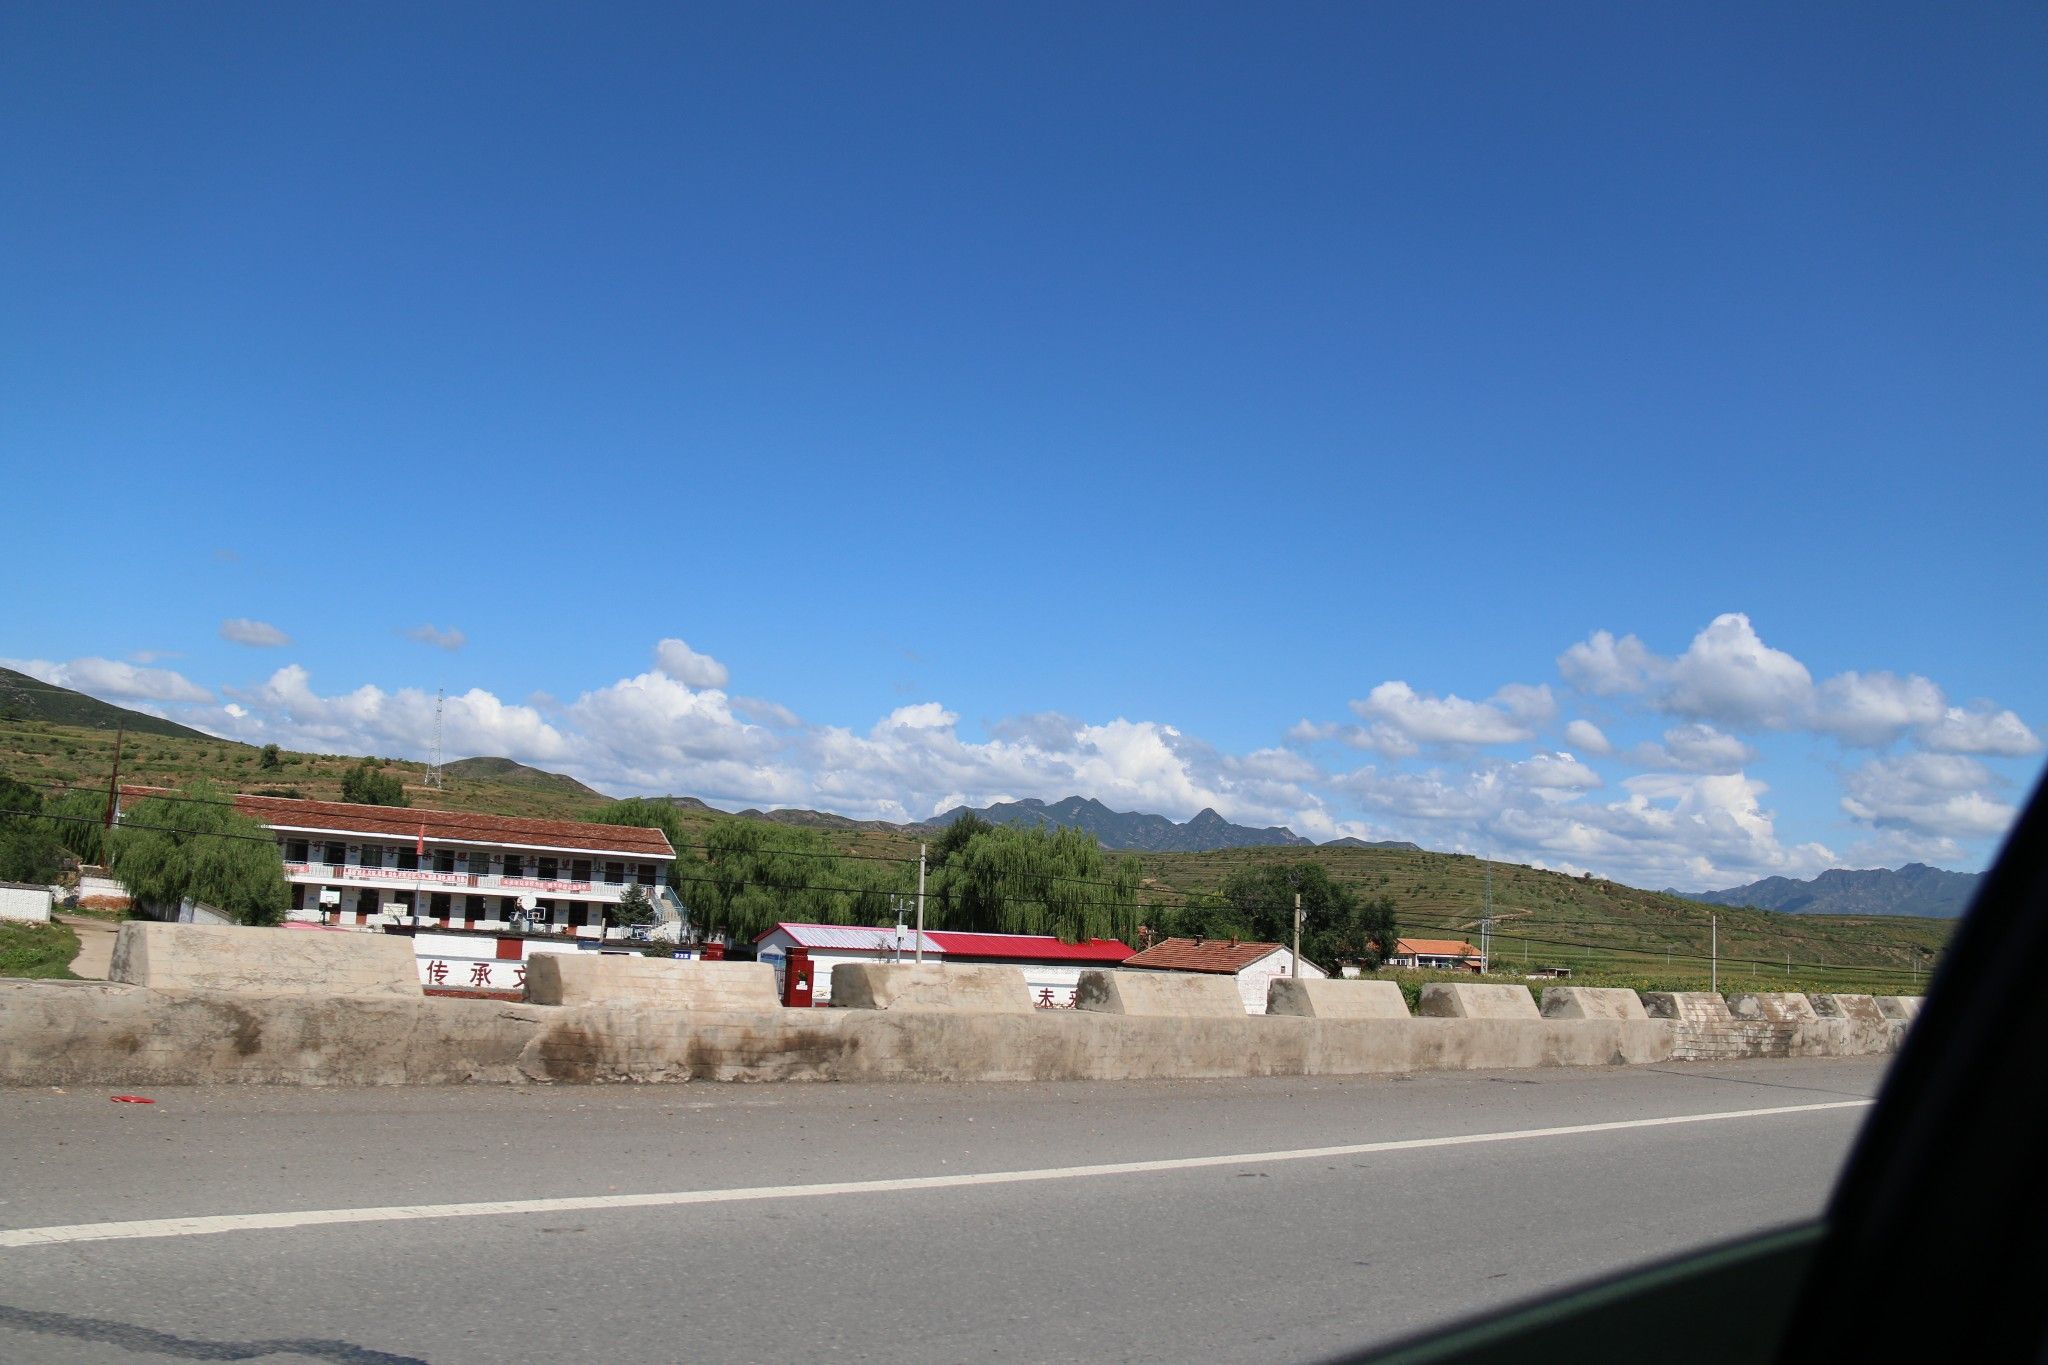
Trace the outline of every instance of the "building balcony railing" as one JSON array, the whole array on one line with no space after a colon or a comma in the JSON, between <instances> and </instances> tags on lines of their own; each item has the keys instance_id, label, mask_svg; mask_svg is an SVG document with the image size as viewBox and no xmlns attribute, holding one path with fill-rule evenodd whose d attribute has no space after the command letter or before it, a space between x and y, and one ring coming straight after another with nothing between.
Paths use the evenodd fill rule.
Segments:
<instances>
[{"instance_id":1,"label":"building balcony railing","mask_svg":"<svg viewBox=\"0 0 2048 1365\"><path fill-rule=\"evenodd\" d=\"M317 862L286 862L283 867L289 879L313 884L358 883L369 887L402 890L443 890L582 897L604 900L619 900L632 882L557 879L477 873L336 865ZM643 885L642 889L655 899L664 887Z\"/></svg>"}]
</instances>

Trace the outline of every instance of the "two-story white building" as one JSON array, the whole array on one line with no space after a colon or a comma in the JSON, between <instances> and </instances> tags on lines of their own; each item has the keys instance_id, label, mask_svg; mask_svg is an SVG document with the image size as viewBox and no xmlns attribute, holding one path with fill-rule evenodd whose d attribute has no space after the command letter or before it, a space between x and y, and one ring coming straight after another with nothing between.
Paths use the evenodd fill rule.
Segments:
<instances>
[{"instance_id":1,"label":"two-story white building","mask_svg":"<svg viewBox=\"0 0 2048 1365\"><path fill-rule=\"evenodd\" d=\"M240 794L232 798L237 810L276 836L291 892L290 920L347 927L396 925L485 932L504 931L602 938L607 908L618 904L630 886L639 886L663 919L672 919L681 909L665 881L674 850L661 829ZM123 805L170 792L152 788L123 787Z\"/></svg>"}]
</instances>

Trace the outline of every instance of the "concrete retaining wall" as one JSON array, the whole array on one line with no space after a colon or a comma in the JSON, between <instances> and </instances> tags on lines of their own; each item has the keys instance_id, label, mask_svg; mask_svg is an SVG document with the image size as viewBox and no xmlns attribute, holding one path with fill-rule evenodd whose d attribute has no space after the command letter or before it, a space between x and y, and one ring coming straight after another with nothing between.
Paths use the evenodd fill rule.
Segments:
<instances>
[{"instance_id":1,"label":"concrete retaining wall","mask_svg":"<svg viewBox=\"0 0 2048 1365\"><path fill-rule=\"evenodd\" d=\"M1191 1019L1198 1018L1245 1019L1248 1014L1233 977L1217 974L1135 970L1089 970L1082 973L1075 995L1075 1008L1083 1012L1119 1015Z\"/></svg>"},{"instance_id":2,"label":"concrete retaining wall","mask_svg":"<svg viewBox=\"0 0 2048 1365\"><path fill-rule=\"evenodd\" d=\"M1418 1002L1417 1015L1441 1017L1503 1019L1536 1019L1542 1017L1527 986L1467 983L1429 983L1423 987Z\"/></svg>"},{"instance_id":3,"label":"concrete retaining wall","mask_svg":"<svg viewBox=\"0 0 2048 1365\"><path fill-rule=\"evenodd\" d=\"M204 1083L381 1084L716 1080L1070 1080L1350 1074L1879 1053L1895 1048L1907 1025L1897 1018L1823 1017L1798 1023L1736 1018L1718 995L1648 995L1646 1019L1552 1018L1245 1016L1228 979L1217 977L1231 1008L1210 1015L1018 1010L946 1011L910 1007L826 1010L669 1008L646 1003L549 1006L420 996L156 989L102 982L0 981L0 1084L131 1086ZM1109 972L1103 990L1173 979L1167 974Z\"/></svg>"},{"instance_id":4,"label":"concrete retaining wall","mask_svg":"<svg viewBox=\"0 0 2048 1365\"><path fill-rule=\"evenodd\" d=\"M1546 1018L1576 1018L1645 1019L1649 1017L1640 999L1635 992L1625 989L1574 987L1547 987L1543 992L1541 1014Z\"/></svg>"},{"instance_id":5,"label":"concrete retaining wall","mask_svg":"<svg viewBox=\"0 0 2048 1365\"><path fill-rule=\"evenodd\" d=\"M1792 1002L1802 998L1763 993L1737 996L1738 1011L1718 996L1706 993L1644 993L1642 998L1649 1015L1674 1022L1673 1059L1684 1061L1720 1061L1752 1058L1873 1055L1895 1051L1904 1034L1905 1022L1879 1018L1826 1017Z\"/></svg>"},{"instance_id":6,"label":"concrete retaining wall","mask_svg":"<svg viewBox=\"0 0 2048 1365\"><path fill-rule=\"evenodd\" d=\"M1280 978L1270 982L1266 1014L1341 1019L1384 1018L1405 1019L1411 1017L1399 986L1390 981L1295 978Z\"/></svg>"},{"instance_id":7,"label":"concrete retaining wall","mask_svg":"<svg viewBox=\"0 0 2048 1365\"><path fill-rule=\"evenodd\" d=\"M1729 997L1728 1006L1730 1015L1737 1019L1761 1019L1776 1023L1794 1024L1810 1022L1820 1018L1808 996L1800 993L1739 993Z\"/></svg>"},{"instance_id":8,"label":"concrete retaining wall","mask_svg":"<svg viewBox=\"0 0 2048 1365\"><path fill-rule=\"evenodd\" d=\"M1034 1011L1029 987L1021 969L1013 966L929 963L842 963L832 968L831 1004L838 1008L959 1013L1028 1014Z\"/></svg>"},{"instance_id":9,"label":"concrete retaining wall","mask_svg":"<svg viewBox=\"0 0 2048 1365\"><path fill-rule=\"evenodd\" d=\"M1654 1021L1336 1020L1285 1016L1174 1018L1063 1011L986 1014L846 1009L738 1013L619 1007L554 1007L426 997L338 998L147 990L104 982L0 982L0 1084L136 1086L223 1083L278 1083L323 1085L720 1080L1049 1081L1353 1074L1656 1062L1671 1055L1671 1027Z\"/></svg>"},{"instance_id":10,"label":"concrete retaining wall","mask_svg":"<svg viewBox=\"0 0 2048 1365\"><path fill-rule=\"evenodd\" d=\"M109 970L110 981L162 989L230 991L274 995L296 994L351 997L421 995L411 941L397 936L133 921L120 925Z\"/></svg>"},{"instance_id":11,"label":"concrete retaining wall","mask_svg":"<svg viewBox=\"0 0 2048 1365\"><path fill-rule=\"evenodd\" d=\"M579 953L539 953L527 962L526 999L534 1004L554 1006L597 1005L639 1005L670 1009L770 1011L780 1007L775 970L766 963L687 960Z\"/></svg>"}]
</instances>

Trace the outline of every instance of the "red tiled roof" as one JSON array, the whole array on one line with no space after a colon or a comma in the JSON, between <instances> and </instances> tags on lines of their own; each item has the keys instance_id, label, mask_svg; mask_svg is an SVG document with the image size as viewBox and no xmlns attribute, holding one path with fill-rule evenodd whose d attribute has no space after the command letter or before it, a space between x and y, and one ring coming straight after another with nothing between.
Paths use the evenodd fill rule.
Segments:
<instances>
[{"instance_id":1,"label":"red tiled roof","mask_svg":"<svg viewBox=\"0 0 2048 1365\"><path fill-rule=\"evenodd\" d=\"M1122 962L1131 957L1134 950L1119 941L1096 939L1069 944L1052 935L1033 935L939 931L933 930L926 935L949 957L975 957L1039 961Z\"/></svg>"},{"instance_id":2,"label":"red tiled roof","mask_svg":"<svg viewBox=\"0 0 2048 1365\"><path fill-rule=\"evenodd\" d=\"M1427 955L1432 956L1476 957L1480 954L1474 946L1464 941L1431 939L1411 939L1403 938L1398 940L1395 956Z\"/></svg>"},{"instance_id":3,"label":"red tiled roof","mask_svg":"<svg viewBox=\"0 0 2048 1365\"><path fill-rule=\"evenodd\" d=\"M435 843L513 844L539 848L615 853L664 860L674 858L674 850L661 829L435 810L237 794L232 798L239 813L270 827L405 839L422 838ZM122 808L149 797L176 794L165 788L122 786Z\"/></svg>"},{"instance_id":4,"label":"red tiled roof","mask_svg":"<svg viewBox=\"0 0 2048 1365\"><path fill-rule=\"evenodd\" d=\"M1128 958L1124 963L1124 967L1214 973L1231 975L1283 948L1282 944L1259 942L1235 942L1225 939L1200 939L1168 938Z\"/></svg>"}]
</instances>

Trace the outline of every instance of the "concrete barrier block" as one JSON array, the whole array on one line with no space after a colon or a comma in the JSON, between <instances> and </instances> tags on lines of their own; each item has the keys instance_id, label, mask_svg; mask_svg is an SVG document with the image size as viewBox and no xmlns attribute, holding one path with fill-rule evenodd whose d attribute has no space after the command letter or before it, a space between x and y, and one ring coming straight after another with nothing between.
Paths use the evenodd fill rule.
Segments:
<instances>
[{"instance_id":1,"label":"concrete barrier block","mask_svg":"<svg viewBox=\"0 0 2048 1365\"><path fill-rule=\"evenodd\" d=\"M1653 1018L1669 1019L1696 1025L1725 1025L1734 1023L1725 998L1712 992L1643 992L1640 997L1648 1014Z\"/></svg>"},{"instance_id":2,"label":"concrete barrier block","mask_svg":"<svg viewBox=\"0 0 2048 1365\"><path fill-rule=\"evenodd\" d=\"M644 1005L670 1009L701 1010L773 1010L780 1007L774 968L768 963L686 960L588 953L539 953L528 961L525 989L529 1003L554 1006L589 1005Z\"/></svg>"},{"instance_id":3,"label":"concrete barrier block","mask_svg":"<svg viewBox=\"0 0 2048 1365\"><path fill-rule=\"evenodd\" d=\"M1409 1011L1399 986L1392 981L1301 978L1280 977L1269 983L1267 1014L1340 1019L1382 1018L1409 1018Z\"/></svg>"},{"instance_id":4,"label":"concrete barrier block","mask_svg":"<svg viewBox=\"0 0 2048 1365\"><path fill-rule=\"evenodd\" d=\"M1219 974L1094 969L1082 971L1074 998L1077 1011L1120 1015L1219 1018L1243 1018L1248 1014L1232 977Z\"/></svg>"},{"instance_id":5,"label":"concrete barrier block","mask_svg":"<svg viewBox=\"0 0 2048 1365\"><path fill-rule=\"evenodd\" d=\"M1812 993L1807 997L1819 1017L1846 1019L1867 1023L1882 1022L1885 1017L1873 996L1861 994L1828 994Z\"/></svg>"},{"instance_id":6,"label":"concrete barrier block","mask_svg":"<svg viewBox=\"0 0 2048 1365\"><path fill-rule=\"evenodd\" d=\"M845 963L834 965L831 977L831 1006L854 1009L971 1013L1033 1013L1034 1007L1022 969L999 965L914 963Z\"/></svg>"},{"instance_id":7,"label":"concrete barrier block","mask_svg":"<svg viewBox=\"0 0 2048 1365\"><path fill-rule=\"evenodd\" d=\"M1620 988L1546 987L1542 994L1541 1013L1544 1018L1641 1020L1649 1017L1641 1000L1634 991Z\"/></svg>"},{"instance_id":8,"label":"concrete barrier block","mask_svg":"<svg viewBox=\"0 0 2048 1365\"><path fill-rule=\"evenodd\" d=\"M1542 1017L1530 992L1526 986L1471 983L1429 983L1423 987L1416 1012L1421 1016L1486 1019L1538 1019Z\"/></svg>"},{"instance_id":9,"label":"concrete barrier block","mask_svg":"<svg viewBox=\"0 0 2048 1365\"><path fill-rule=\"evenodd\" d=\"M369 933L331 932L135 921L120 925L109 970L108 980L158 989L227 991L271 995L418 996L422 994L411 940L403 937Z\"/></svg>"},{"instance_id":10,"label":"concrete barrier block","mask_svg":"<svg viewBox=\"0 0 2048 1365\"><path fill-rule=\"evenodd\" d=\"M1729 1013L1737 1019L1760 1019L1775 1023L1804 1023L1813 1021L1820 1017L1811 1000L1803 993L1748 992L1735 994L1728 999Z\"/></svg>"},{"instance_id":11,"label":"concrete barrier block","mask_svg":"<svg viewBox=\"0 0 2048 1365\"><path fill-rule=\"evenodd\" d=\"M1886 1019L1902 1022L1910 1021L1917 1017L1923 997L1913 996L1880 996L1874 998L1881 1013Z\"/></svg>"}]
</instances>

